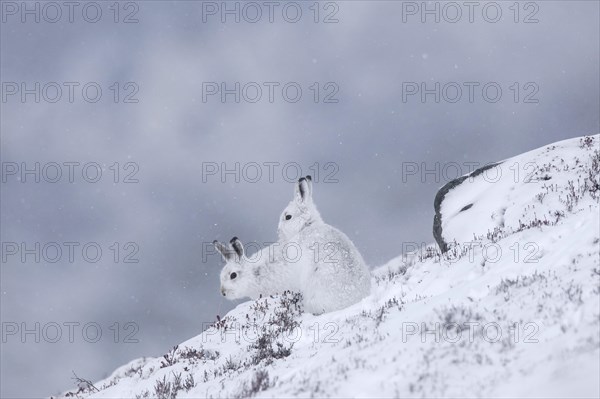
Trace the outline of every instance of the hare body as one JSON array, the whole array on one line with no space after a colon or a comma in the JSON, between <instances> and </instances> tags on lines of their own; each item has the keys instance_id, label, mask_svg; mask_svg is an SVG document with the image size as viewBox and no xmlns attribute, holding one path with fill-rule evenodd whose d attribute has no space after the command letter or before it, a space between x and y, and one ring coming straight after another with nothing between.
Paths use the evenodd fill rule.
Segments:
<instances>
[{"instance_id":1,"label":"hare body","mask_svg":"<svg viewBox=\"0 0 600 399\"><path fill-rule=\"evenodd\" d=\"M320 314L342 309L358 302L370 294L371 282L370 273L361 255L349 238L342 232L332 226L324 224L313 224L305 228L290 241L299 246L302 256L297 265L300 272L300 283L303 296L305 310L314 314Z\"/></svg>"},{"instance_id":2,"label":"hare body","mask_svg":"<svg viewBox=\"0 0 600 399\"><path fill-rule=\"evenodd\" d=\"M250 258L245 257L243 246L237 237L233 238L228 246L215 241L213 243L226 262L220 276L222 295L232 300L247 297L255 299L261 296L291 291L302 293L305 310L316 315L345 308L358 302L370 294L371 285L370 272L357 248L344 233L323 221L312 200L312 184L310 176L300 179L295 188L294 198L283 211L279 222L278 231L279 239L277 243L263 249ZM296 253L290 256L290 249Z\"/></svg>"},{"instance_id":3,"label":"hare body","mask_svg":"<svg viewBox=\"0 0 600 399\"><path fill-rule=\"evenodd\" d=\"M296 245L300 248L301 257L296 268L300 270L300 284L306 311L316 314L342 309L358 302L370 294L371 285L370 272L357 248L344 233L323 221L312 199L312 184L310 176L300 179L296 187L294 198L283 211L278 225L279 240L283 248ZM290 257L282 257L289 268L292 263Z\"/></svg>"}]
</instances>

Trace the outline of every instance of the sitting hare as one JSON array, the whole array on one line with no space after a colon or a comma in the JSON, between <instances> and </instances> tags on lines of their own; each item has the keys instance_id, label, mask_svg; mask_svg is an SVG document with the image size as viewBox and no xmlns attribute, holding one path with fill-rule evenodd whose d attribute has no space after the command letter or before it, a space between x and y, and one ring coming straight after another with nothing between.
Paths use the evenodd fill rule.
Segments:
<instances>
[{"instance_id":1,"label":"sitting hare","mask_svg":"<svg viewBox=\"0 0 600 399\"><path fill-rule=\"evenodd\" d=\"M300 248L301 257L294 266L291 259L282 258L288 265L288 270L298 271L305 309L310 312L316 314L342 309L358 302L370 294L371 283L370 272L358 250L346 235L323 221L312 199L312 183L310 175L299 179L295 189L294 198L282 212L278 227L279 243L283 248L292 244ZM289 268L291 263L294 268Z\"/></svg>"},{"instance_id":2,"label":"sitting hare","mask_svg":"<svg viewBox=\"0 0 600 399\"><path fill-rule=\"evenodd\" d=\"M213 244L221 254L226 263L221 272L220 278L222 295L231 300L248 297L253 299L286 291L300 291L298 277L294 278L291 267L280 260L274 249L277 245L272 245L263 249L249 258L245 256L243 245L238 238L234 237L229 241L231 245L227 246L215 240Z\"/></svg>"},{"instance_id":3,"label":"sitting hare","mask_svg":"<svg viewBox=\"0 0 600 399\"><path fill-rule=\"evenodd\" d=\"M217 241L212 242L227 262L220 275L222 295L232 300L247 297L254 299L288 290L302 293L306 311L316 314L342 309L359 301L370 294L370 273L357 249L346 235L323 221L312 200L312 187L311 176L300 179L295 188L295 197L283 211L278 227L279 241L254 255L253 260L245 256L243 245L237 237L232 238L229 247ZM286 248L292 248L296 252L293 257L288 255Z\"/></svg>"}]
</instances>

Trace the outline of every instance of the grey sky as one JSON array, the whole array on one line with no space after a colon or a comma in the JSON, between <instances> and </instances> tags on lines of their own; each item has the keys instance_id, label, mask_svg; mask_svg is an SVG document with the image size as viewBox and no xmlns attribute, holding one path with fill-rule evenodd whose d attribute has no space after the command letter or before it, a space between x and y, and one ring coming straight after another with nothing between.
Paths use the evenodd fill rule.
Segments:
<instances>
[{"instance_id":1,"label":"grey sky","mask_svg":"<svg viewBox=\"0 0 600 399\"><path fill-rule=\"evenodd\" d=\"M29 15L23 24L20 13L3 1L0 46L2 94L0 157L5 171L0 196L3 257L1 268L1 310L3 330L22 323L31 330L38 321L53 338L52 322L62 326L63 337L56 343L31 335L7 335L2 343L1 382L3 397L42 396L72 388L71 371L94 381L134 357L163 355L171 346L200 333L203 325L236 305L220 298L218 276L222 263L216 254L203 261L203 243L239 236L243 241L274 242L279 214L291 198L293 185L282 177L282 165L299 164L304 174L320 173L313 195L324 219L349 235L372 268L402 253L402 242L432 242L433 199L437 189L457 174L447 163L459 164L467 174L470 162L480 164L500 160L554 141L599 132L599 3L594 1L544 1L520 3L516 24L513 2L496 2L503 15L497 23L488 22L482 15L483 3L474 11L474 23L469 23L467 7L456 24L445 21L456 14L440 2L441 22L406 14L408 3L388 1L341 1L319 4L319 23L315 23L314 2L298 2L303 13L297 24L285 21L282 2L270 24L265 8L259 22L221 22L218 15L203 16L203 8L224 3L150 1L122 3L116 24L113 2L97 2L103 14L97 23L86 22L79 7L69 23L66 5L58 23L47 22L56 15L41 2L39 24ZM65 252L56 264L5 253L7 242L27 245L78 242L73 263ZM5 168L23 163L28 167L62 164L63 178L58 182L21 182ZM218 175L202 176L208 162L233 168L236 162L250 174L252 162L262 165L263 178L253 183L227 175L224 183ZM253 82L264 89L262 99L252 104L256 85L248 86L237 104L229 94L222 103L218 94L203 98L203 82L226 82L229 88ZM19 92L10 96L11 82L31 88L54 81L63 87L63 97L54 104L50 85L37 104L32 93L22 103ZM75 168L74 184L68 182L67 162L96 162L104 167L101 180L90 184L81 177L81 165ZM403 82L441 86L439 104L432 93L422 102L419 94L403 98ZM103 334L97 343L89 343L80 335L83 324L97 322ZM81 88L91 81L102 87L102 96L96 104L83 100ZM84 243L98 243L103 252L97 263L84 260L80 251ZM498 102L485 101L481 90L486 85L503 89ZM294 104L283 99L282 89L287 83L292 97L295 86L302 88L302 98ZM138 343L126 343L126 322L136 322ZM405 175L415 165L448 173ZM272 183L268 180L266 162L278 162ZM76 82L73 102L69 103L66 82ZM65 323L78 323L72 344ZM461 100L451 103L457 85L464 91ZM137 248L138 263L122 263ZM137 103L122 102L135 88ZM268 84L275 88L273 103L268 100ZM138 23L122 23L132 11ZM473 102L468 99L468 84L475 88ZM123 183L130 172L139 183ZM332 171L337 182L323 182ZM322 23L326 16L337 19L338 23ZM293 166L286 177L296 177ZM115 344L115 322L120 333ZM526 16L538 23L523 23Z\"/></svg>"}]
</instances>

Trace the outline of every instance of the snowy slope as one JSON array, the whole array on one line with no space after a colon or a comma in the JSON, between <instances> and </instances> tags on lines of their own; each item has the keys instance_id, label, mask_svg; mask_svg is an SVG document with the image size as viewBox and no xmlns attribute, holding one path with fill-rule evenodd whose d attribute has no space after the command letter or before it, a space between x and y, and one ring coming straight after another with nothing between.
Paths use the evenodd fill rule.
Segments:
<instances>
[{"instance_id":1,"label":"snowy slope","mask_svg":"<svg viewBox=\"0 0 600 399\"><path fill-rule=\"evenodd\" d=\"M566 140L501 162L503 176L492 185L482 177L464 180L447 191L439 205L442 238L449 246L443 256L435 245L395 259L373 271L372 295L350 308L319 316L303 313L298 306L298 297L291 294L242 303L209 329L168 352L164 357L139 359L121 367L104 380L65 395L97 398L140 397L446 397L596 397L600 396L600 183L600 136ZM509 166L519 163L522 172L517 180ZM533 169L522 169L527 164L535 165Z\"/></svg>"},{"instance_id":2,"label":"snowy slope","mask_svg":"<svg viewBox=\"0 0 600 399\"><path fill-rule=\"evenodd\" d=\"M588 208L597 203L592 197L584 195L594 184L598 184L598 171L588 167L594 149L598 149L598 140L590 137L585 144L576 139L562 141L482 168L460 179L450 182L440 190L436 198L437 211L436 216L441 222L438 243L442 246L455 242L462 243L475 240L493 231L513 232L535 223L555 223L565 210L582 209ZM582 149L588 149L587 154L582 153Z\"/></svg>"}]
</instances>

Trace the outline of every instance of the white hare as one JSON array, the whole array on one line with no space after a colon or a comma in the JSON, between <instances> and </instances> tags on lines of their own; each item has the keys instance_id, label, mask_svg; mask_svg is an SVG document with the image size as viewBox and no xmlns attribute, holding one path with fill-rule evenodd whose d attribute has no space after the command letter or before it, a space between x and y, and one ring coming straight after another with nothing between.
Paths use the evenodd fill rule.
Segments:
<instances>
[{"instance_id":1,"label":"white hare","mask_svg":"<svg viewBox=\"0 0 600 399\"><path fill-rule=\"evenodd\" d=\"M370 294L371 284L370 272L360 253L349 238L344 233L323 221L312 199L312 180L309 175L300 179L295 187L294 197L281 214L278 227L279 243L282 248L298 247L300 251L300 259L296 262L289 256L282 257L288 265L287 270L299 271L300 285L304 300L305 309L310 312L316 314L342 309L358 302ZM294 263L298 263L293 269L288 266Z\"/></svg>"},{"instance_id":2,"label":"white hare","mask_svg":"<svg viewBox=\"0 0 600 399\"><path fill-rule=\"evenodd\" d=\"M222 295L231 300L239 299L247 297L253 299L286 291L286 290L300 292L299 279L294 277L292 267L281 261L274 245L267 247L250 257L246 257L242 243L238 238L234 237L227 246L215 240L213 244L221 254L226 263L220 274L221 288Z\"/></svg>"},{"instance_id":3,"label":"white hare","mask_svg":"<svg viewBox=\"0 0 600 399\"><path fill-rule=\"evenodd\" d=\"M233 238L228 246L216 241L212 242L227 262L220 274L222 295L231 300L248 297L253 299L286 291L302 292L305 310L315 314L319 314L345 308L368 296L370 292L370 273L359 252L349 238L336 228L324 223L312 199L312 185L311 176L300 178L295 188L294 198L284 210L280 219L278 229L279 241L271 246L265 247L251 258L245 257L243 245L237 237Z\"/></svg>"}]
</instances>

